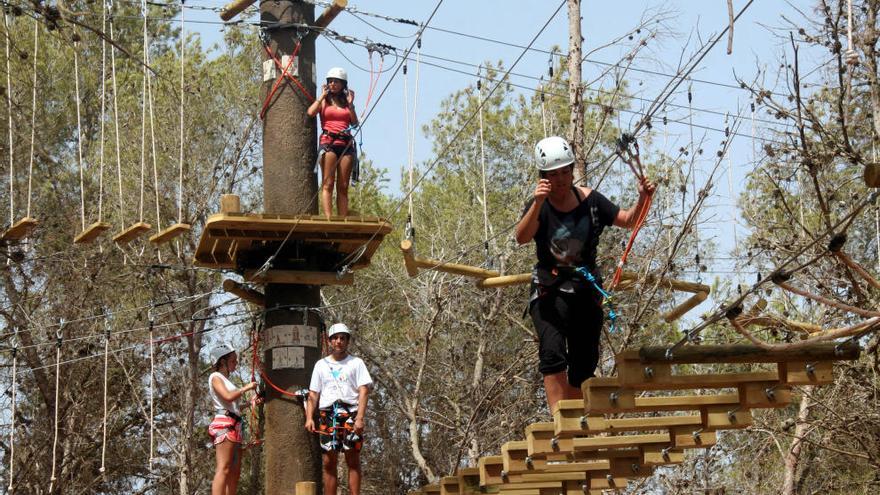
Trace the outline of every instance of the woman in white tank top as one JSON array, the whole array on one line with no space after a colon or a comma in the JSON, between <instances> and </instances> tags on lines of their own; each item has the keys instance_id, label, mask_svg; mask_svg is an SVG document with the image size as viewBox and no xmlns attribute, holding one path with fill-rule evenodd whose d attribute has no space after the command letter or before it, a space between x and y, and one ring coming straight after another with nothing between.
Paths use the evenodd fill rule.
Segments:
<instances>
[{"instance_id":1,"label":"woman in white tank top","mask_svg":"<svg viewBox=\"0 0 880 495\"><path fill-rule=\"evenodd\" d=\"M233 348L227 344L223 343L214 348L210 353L214 371L208 378L209 394L212 400L215 415L208 429L209 434L212 438L216 453L216 467L212 485L212 495L226 495L236 493L241 468L240 453L242 439L241 432L241 416L237 401L246 392L256 389L257 383L251 382L239 389L227 378L237 368L238 360L237 354Z\"/></svg>"}]
</instances>

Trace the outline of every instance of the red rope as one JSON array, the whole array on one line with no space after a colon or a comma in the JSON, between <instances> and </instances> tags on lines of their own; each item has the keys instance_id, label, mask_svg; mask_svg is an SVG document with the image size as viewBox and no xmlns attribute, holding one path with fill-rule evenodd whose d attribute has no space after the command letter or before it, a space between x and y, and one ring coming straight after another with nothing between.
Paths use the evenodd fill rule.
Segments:
<instances>
[{"instance_id":1,"label":"red rope","mask_svg":"<svg viewBox=\"0 0 880 495\"><path fill-rule=\"evenodd\" d=\"M263 45L264 49L273 62L277 69L281 69L281 73L277 78L263 103L260 113L261 120L265 118L265 115L276 93L280 88L283 81L287 79L293 82L310 101L314 101L315 98L311 95L301 83L289 70L296 58L302 44L298 42L286 65L282 67L281 59L271 49L265 42Z\"/></svg>"},{"instance_id":2,"label":"red rope","mask_svg":"<svg viewBox=\"0 0 880 495\"><path fill-rule=\"evenodd\" d=\"M653 192L647 195L646 202L642 209L623 253L615 271L610 287L612 291L616 288L620 281L622 274L623 268L632 249L635 240L647 217L652 202Z\"/></svg>"},{"instance_id":3,"label":"red rope","mask_svg":"<svg viewBox=\"0 0 880 495\"><path fill-rule=\"evenodd\" d=\"M381 75L384 64L384 56L380 56L379 70L374 73L373 67L372 51L369 52L370 70L370 83L365 101L365 106L362 115L366 115L371 99L378 84L379 79Z\"/></svg>"}]
</instances>

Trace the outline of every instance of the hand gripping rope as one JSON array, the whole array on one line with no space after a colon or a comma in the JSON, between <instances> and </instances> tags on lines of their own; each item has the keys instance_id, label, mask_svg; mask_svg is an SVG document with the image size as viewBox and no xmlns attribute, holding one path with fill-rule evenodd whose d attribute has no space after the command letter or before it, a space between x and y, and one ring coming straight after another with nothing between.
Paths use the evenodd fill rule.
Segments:
<instances>
[{"instance_id":1,"label":"hand gripping rope","mask_svg":"<svg viewBox=\"0 0 880 495\"><path fill-rule=\"evenodd\" d=\"M628 165L639 181L645 180L645 174L640 159L638 142L632 134L623 133L617 141L617 153L621 160ZM624 265L633 246L635 240L647 217L653 198L653 192L648 192L646 202L639 212L636 223L633 228L628 242L615 271L610 287L610 291L616 288L620 281ZM634 152L629 149L631 144Z\"/></svg>"},{"instance_id":2,"label":"hand gripping rope","mask_svg":"<svg viewBox=\"0 0 880 495\"><path fill-rule=\"evenodd\" d=\"M603 298L602 303L608 310L608 315L610 322L609 332L613 334L616 330L616 324L617 314L612 299L612 294L609 292L604 290L590 271L585 267L579 267L574 270L580 274L589 282L593 285L596 290Z\"/></svg>"},{"instance_id":3,"label":"hand gripping rope","mask_svg":"<svg viewBox=\"0 0 880 495\"><path fill-rule=\"evenodd\" d=\"M309 93L299 80L290 70L293 64L297 59L297 55L301 47L301 43L298 39L296 45L286 65L282 65L282 61L274 51L270 48L268 35L264 30L260 35L261 40L264 50L273 62L275 68L281 71L279 75L267 95L260 112L260 119L263 120L268 109L275 95L281 86L283 81L287 79L294 83L310 101L314 101L315 98L309 94Z\"/></svg>"}]
</instances>

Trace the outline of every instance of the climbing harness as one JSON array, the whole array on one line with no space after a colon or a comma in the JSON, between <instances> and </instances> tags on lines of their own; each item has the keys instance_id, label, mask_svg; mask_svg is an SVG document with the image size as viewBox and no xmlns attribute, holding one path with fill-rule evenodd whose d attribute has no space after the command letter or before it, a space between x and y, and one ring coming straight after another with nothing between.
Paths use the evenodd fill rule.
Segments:
<instances>
[{"instance_id":1,"label":"climbing harness","mask_svg":"<svg viewBox=\"0 0 880 495\"><path fill-rule=\"evenodd\" d=\"M574 270L592 285L602 298L602 305L608 309L608 315L610 323L609 330L610 333L614 333L617 329L616 322L618 316L612 298L612 294L602 288L598 281L586 267L579 267Z\"/></svg>"}]
</instances>

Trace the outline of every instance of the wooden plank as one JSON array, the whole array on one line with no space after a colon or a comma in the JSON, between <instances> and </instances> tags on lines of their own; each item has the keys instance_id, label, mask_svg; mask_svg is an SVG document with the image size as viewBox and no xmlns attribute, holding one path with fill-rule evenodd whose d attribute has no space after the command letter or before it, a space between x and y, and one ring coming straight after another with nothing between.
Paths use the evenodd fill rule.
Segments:
<instances>
[{"instance_id":1,"label":"wooden plank","mask_svg":"<svg viewBox=\"0 0 880 495\"><path fill-rule=\"evenodd\" d=\"M590 473L588 480L588 488L591 490L626 489L628 482L628 478L625 476L613 476L609 468L610 471Z\"/></svg>"},{"instance_id":2,"label":"wooden plank","mask_svg":"<svg viewBox=\"0 0 880 495\"><path fill-rule=\"evenodd\" d=\"M432 485L427 485L422 488L422 492L423 491L425 495L439 495L441 489L439 484L430 484Z\"/></svg>"},{"instance_id":3,"label":"wooden plank","mask_svg":"<svg viewBox=\"0 0 880 495\"><path fill-rule=\"evenodd\" d=\"M582 418L585 418L584 405L585 400L567 399L557 401L553 414L555 430L555 434L560 437L566 434L579 432L582 428Z\"/></svg>"},{"instance_id":4,"label":"wooden plank","mask_svg":"<svg viewBox=\"0 0 880 495\"><path fill-rule=\"evenodd\" d=\"M348 272L341 277L335 272L294 271L290 270L270 270L258 275L256 270L246 270L243 277L249 282L265 284L269 283L288 284L317 285L352 285L354 280L354 275Z\"/></svg>"},{"instance_id":5,"label":"wooden plank","mask_svg":"<svg viewBox=\"0 0 880 495\"><path fill-rule=\"evenodd\" d=\"M833 383L833 362L829 361L820 361L816 362L812 361L792 361L794 362L780 363L780 375L782 378L782 382L788 385L823 385Z\"/></svg>"},{"instance_id":6,"label":"wooden plank","mask_svg":"<svg viewBox=\"0 0 880 495\"><path fill-rule=\"evenodd\" d=\"M18 241L31 236L31 233L35 230L38 225L38 221L36 219L29 217L24 217L16 222L3 232L2 236L0 236L0 240L9 242L14 241Z\"/></svg>"},{"instance_id":7,"label":"wooden plank","mask_svg":"<svg viewBox=\"0 0 880 495\"><path fill-rule=\"evenodd\" d=\"M658 466L680 464L684 462L684 451L680 449L675 449L670 446L650 445L641 447L642 455L641 463L647 466Z\"/></svg>"},{"instance_id":8,"label":"wooden plank","mask_svg":"<svg viewBox=\"0 0 880 495\"><path fill-rule=\"evenodd\" d=\"M77 244L89 243L95 240L99 236L110 228L110 224L103 222L95 222L87 227L86 229L77 235L74 239L74 243Z\"/></svg>"},{"instance_id":9,"label":"wooden plank","mask_svg":"<svg viewBox=\"0 0 880 495\"><path fill-rule=\"evenodd\" d=\"M625 383L640 382L638 381L660 383L665 381L668 377L672 376L672 365L665 363L642 363L635 359L621 359L622 355L618 355L616 359L619 381Z\"/></svg>"},{"instance_id":10,"label":"wooden plank","mask_svg":"<svg viewBox=\"0 0 880 495\"><path fill-rule=\"evenodd\" d=\"M852 360L858 359L861 349L857 342L839 344L832 342L818 342L806 348L771 350L748 344L710 345L692 345L680 347L673 352L671 358L667 354L668 347L660 346L642 347L638 352L640 363L687 364L741 363L765 363ZM623 357L628 358L632 354L628 354Z\"/></svg>"},{"instance_id":11,"label":"wooden plank","mask_svg":"<svg viewBox=\"0 0 880 495\"><path fill-rule=\"evenodd\" d=\"M642 464L641 460L641 456L637 457L625 458L616 458L611 460L610 473L613 478L643 478L653 475L654 467Z\"/></svg>"},{"instance_id":12,"label":"wooden plank","mask_svg":"<svg viewBox=\"0 0 880 495\"><path fill-rule=\"evenodd\" d=\"M582 389L585 400L585 411L591 414L614 413L635 408L635 390L627 389L616 383L611 386L603 385L608 381L600 381L595 378L591 378L582 384ZM631 380L635 381L638 379L634 378Z\"/></svg>"},{"instance_id":13,"label":"wooden plank","mask_svg":"<svg viewBox=\"0 0 880 495\"><path fill-rule=\"evenodd\" d=\"M661 434L649 434L621 435L594 437L584 437L580 438L576 437L573 440L573 451L591 451L603 449L616 449L638 447L647 444L666 444L670 443L669 432Z\"/></svg>"},{"instance_id":14,"label":"wooden plank","mask_svg":"<svg viewBox=\"0 0 880 495\"><path fill-rule=\"evenodd\" d=\"M704 408L702 412L703 420L703 429L708 430L733 429L744 429L753 424L752 415L750 410L739 406L734 407L726 406L709 406Z\"/></svg>"},{"instance_id":15,"label":"wooden plank","mask_svg":"<svg viewBox=\"0 0 880 495\"><path fill-rule=\"evenodd\" d=\"M538 470L542 469L545 465L546 461L542 459L532 459L528 453L528 444L526 440L520 441L509 441L503 444L501 448L501 452L503 469L507 474L519 472Z\"/></svg>"},{"instance_id":16,"label":"wooden plank","mask_svg":"<svg viewBox=\"0 0 880 495\"><path fill-rule=\"evenodd\" d=\"M137 222L113 236L113 241L118 244L126 244L149 231L151 228L150 224L143 222Z\"/></svg>"},{"instance_id":17,"label":"wooden plank","mask_svg":"<svg viewBox=\"0 0 880 495\"><path fill-rule=\"evenodd\" d=\"M535 423L527 427L525 431L526 435L527 449L529 455L535 458L543 458L556 453L570 451L572 446L571 437L557 437L555 431L556 426L554 422L545 422L543 423Z\"/></svg>"},{"instance_id":18,"label":"wooden plank","mask_svg":"<svg viewBox=\"0 0 880 495\"><path fill-rule=\"evenodd\" d=\"M753 382L739 385L739 392L740 404L746 408L779 408L784 407L791 403L791 388L783 385L778 382Z\"/></svg>"},{"instance_id":19,"label":"wooden plank","mask_svg":"<svg viewBox=\"0 0 880 495\"><path fill-rule=\"evenodd\" d=\"M679 449L707 448L715 445L717 439L715 431L708 431L701 428L696 428L692 426L670 427L670 437L674 448Z\"/></svg>"},{"instance_id":20,"label":"wooden plank","mask_svg":"<svg viewBox=\"0 0 880 495\"><path fill-rule=\"evenodd\" d=\"M699 374L691 375L674 375L665 379L662 383L648 382L644 381L622 382L621 386L641 390L672 390L737 388L741 383L775 381L779 380L779 372L743 372L738 373Z\"/></svg>"},{"instance_id":21,"label":"wooden plank","mask_svg":"<svg viewBox=\"0 0 880 495\"><path fill-rule=\"evenodd\" d=\"M460 495L471 495L479 493L480 479L479 467L467 467L465 468L459 468L455 474L459 481L459 488L462 493Z\"/></svg>"},{"instance_id":22,"label":"wooden plank","mask_svg":"<svg viewBox=\"0 0 880 495\"><path fill-rule=\"evenodd\" d=\"M441 478L439 483L440 487L440 495L461 495L462 491L459 484L459 479L454 476L446 476Z\"/></svg>"},{"instance_id":23,"label":"wooden plank","mask_svg":"<svg viewBox=\"0 0 880 495\"><path fill-rule=\"evenodd\" d=\"M154 244L160 244L168 242L182 235L189 233L191 230L191 225L184 223L176 223L149 237L149 241Z\"/></svg>"},{"instance_id":24,"label":"wooden plank","mask_svg":"<svg viewBox=\"0 0 880 495\"><path fill-rule=\"evenodd\" d=\"M501 456L488 456L480 457L478 461L478 467L480 475L480 485L483 486L494 485L503 483L502 475L503 467L503 460Z\"/></svg>"}]
</instances>

